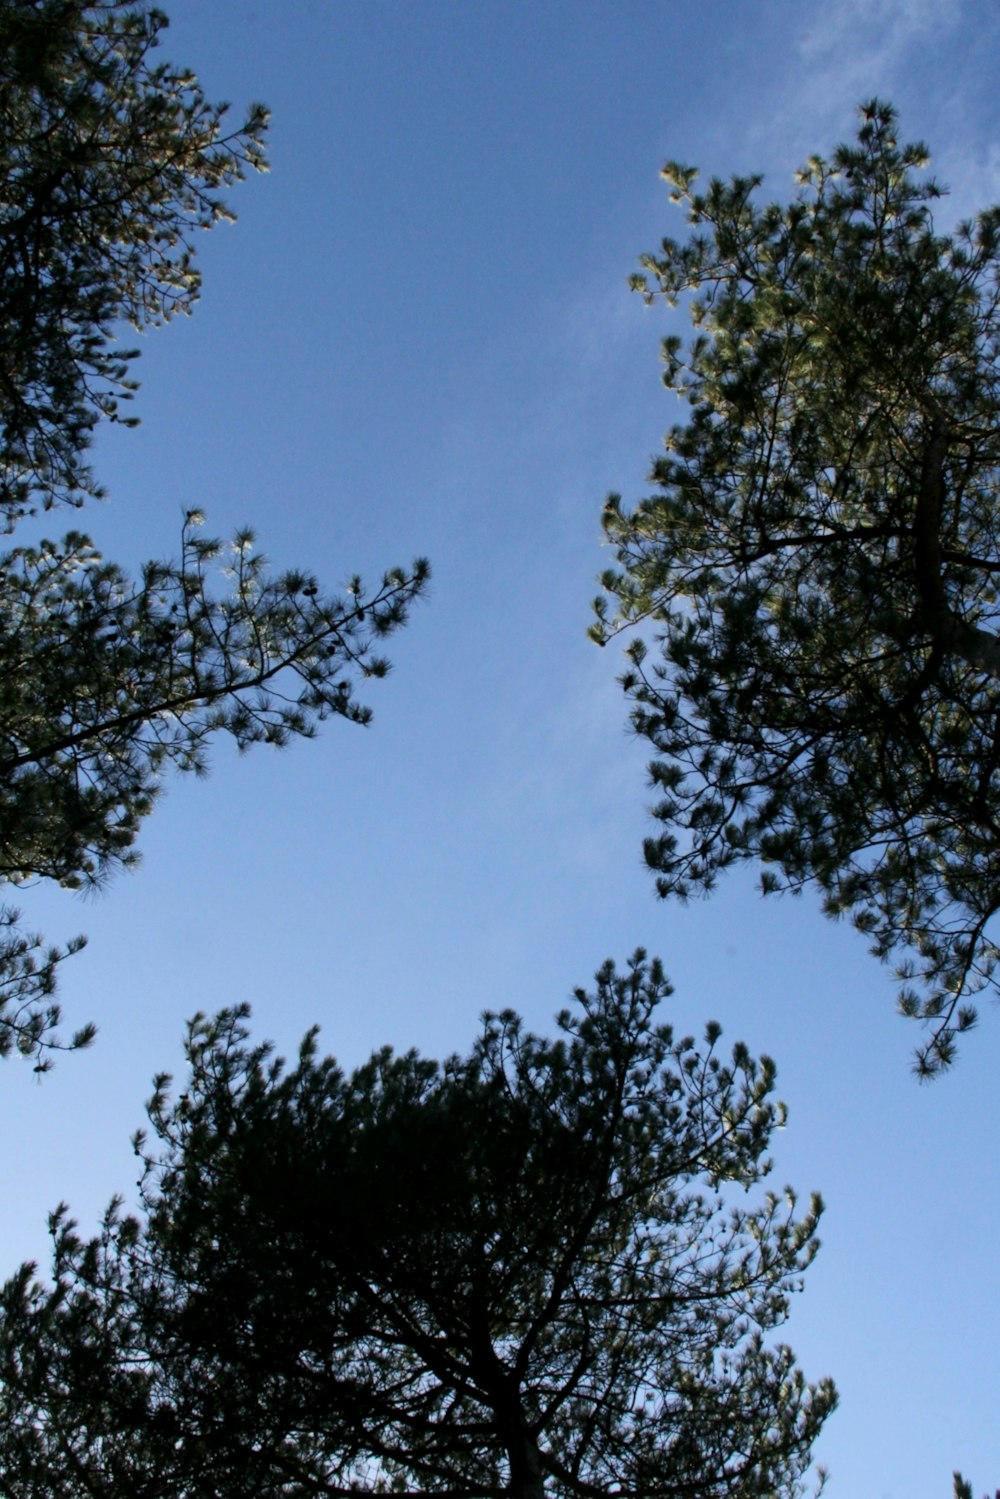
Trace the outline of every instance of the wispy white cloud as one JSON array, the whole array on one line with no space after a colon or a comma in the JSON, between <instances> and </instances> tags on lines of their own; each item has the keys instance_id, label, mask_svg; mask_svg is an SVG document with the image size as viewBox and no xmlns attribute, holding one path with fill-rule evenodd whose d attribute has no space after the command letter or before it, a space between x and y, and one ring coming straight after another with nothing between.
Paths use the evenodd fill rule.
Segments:
<instances>
[{"instance_id":1,"label":"wispy white cloud","mask_svg":"<svg viewBox=\"0 0 1000 1499\"><path fill-rule=\"evenodd\" d=\"M994 94L991 65L1000 37L1000 8L980 0L828 0L824 6L780 5L770 12L770 37L777 62L769 72L765 108L759 95L737 142L743 159L735 169L746 169L747 161L767 173L768 190L780 195L790 187L789 175L812 150L829 155L836 143L854 135L854 108L873 96L892 102L900 111L902 137L925 140L931 150L934 174L950 193L935 215L943 231L1000 197L1000 147L994 144Z\"/></svg>"},{"instance_id":2,"label":"wispy white cloud","mask_svg":"<svg viewBox=\"0 0 1000 1499\"><path fill-rule=\"evenodd\" d=\"M845 136L849 110L873 95L900 103L919 77L925 79L965 20L964 0L830 0L825 6L805 8L786 44L790 63L784 87L771 99L772 107L753 133L762 145L784 155L790 141L803 142L799 155Z\"/></svg>"},{"instance_id":3,"label":"wispy white cloud","mask_svg":"<svg viewBox=\"0 0 1000 1499\"><path fill-rule=\"evenodd\" d=\"M834 0L809 20L799 37L797 51L803 59L842 69L845 63L854 71L869 67L882 71L895 68L913 44L956 24L961 17L961 0Z\"/></svg>"}]
</instances>

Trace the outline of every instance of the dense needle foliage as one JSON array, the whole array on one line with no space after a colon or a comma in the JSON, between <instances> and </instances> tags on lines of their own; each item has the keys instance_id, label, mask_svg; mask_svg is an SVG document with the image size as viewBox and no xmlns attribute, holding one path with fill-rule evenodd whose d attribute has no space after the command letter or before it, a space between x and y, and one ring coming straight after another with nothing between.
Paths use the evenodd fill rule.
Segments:
<instances>
[{"instance_id":1,"label":"dense needle foliage","mask_svg":"<svg viewBox=\"0 0 1000 1499\"><path fill-rule=\"evenodd\" d=\"M139 330L192 310L201 282L193 258L192 234L230 216L219 191L240 179L246 168L263 169L267 112L257 104L238 127L228 128L225 106L208 103L191 72L155 62L152 55L167 20L162 12L124 0L4 0L0 8L0 508L9 524L35 504L78 503L101 492L84 458L92 430L102 415L116 421L137 387L129 372L137 352L118 348L123 322Z\"/></svg>"},{"instance_id":2,"label":"dense needle foliage","mask_svg":"<svg viewBox=\"0 0 1000 1499\"><path fill-rule=\"evenodd\" d=\"M629 513L613 495L604 522L619 561L602 579L613 605L598 599L598 640L648 619L658 630L654 646L635 640L624 680L636 731L651 742L660 834L647 840L646 856L664 896L710 890L719 871L739 860L761 860L765 890L817 884L831 915L849 914L882 958L899 952L902 1009L930 1027L918 1065L929 1072L952 1060L955 1037L976 1019L970 996L995 982L994 914L1000 901L1000 700L998 464L1000 460L1000 208L943 236L930 211L941 190L924 176L926 149L898 143L894 110L875 100L864 108L858 142L807 162L790 205L757 203L758 177L713 182L700 194L694 170L670 163L664 173L695 232L681 244L667 239L634 282L650 301L683 302L696 333L688 345L673 333L664 340L665 382L689 408L651 471L656 491Z\"/></svg>"},{"instance_id":3,"label":"dense needle foliage","mask_svg":"<svg viewBox=\"0 0 1000 1499\"><path fill-rule=\"evenodd\" d=\"M725 1061L713 1025L702 1048L655 1022L655 1007L669 990L659 966L638 952L622 974L607 963L549 1041L527 1033L513 1011L487 1017L471 1053L440 1064L383 1049L350 1076L319 1056L311 1034L290 1072L249 1039L242 1009L193 1022L187 1043L189 1073L177 1097L162 1077L149 1110L154 1139L136 1142L144 1164L141 1217L124 1219L113 1205L98 1239L81 1242L63 1211L54 1216L54 1283L45 1286L26 1265L0 1299L0 1486L9 1499L119 1493L229 1498L393 1492L490 1499L790 1496L799 1492L811 1445L836 1396L828 1380L808 1388L788 1348L771 1339L814 1252L819 1200L797 1218L792 1193L746 1199L768 1170L767 1141L784 1113L772 1100L774 1065L737 1046Z\"/></svg>"},{"instance_id":4,"label":"dense needle foliage","mask_svg":"<svg viewBox=\"0 0 1000 1499\"><path fill-rule=\"evenodd\" d=\"M134 857L134 841L168 767L201 771L210 734L226 729L242 748L261 741L280 745L332 713L363 723L370 714L355 696L359 682L387 671L379 642L401 623L428 575L425 563L389 571L371 592L355 577L340 596L324 594L309 573L271 574L246 531L227 548L199 535L200 514L188 511L179 560L148 563L137 581L100 556L81 532L20 546L0 555L0 881L21 885L44 877L74 888L96 882ZM201 281L193 260L193 234L231 216L219 193L251 168L262 169L266 111L255 105L238 128L227 128L225 106L208 103L192 73L154 60L166 19L159 11L122 0L0 0L0 515L8 531L37 509L81 502L102 494L86 459L93 428L102 417L118 421L137 387L131 373L136 354L116 342L127 323L140 330L192 309ZM43 1069L57 1040L58 1007L52 1000L58 963L81 942L50 950L19 927L17 911L0 906L0 1056L18 1049ZM84 1027L70 1044L84 1044L93 1032Z\"/></svg>"}]
</instances>

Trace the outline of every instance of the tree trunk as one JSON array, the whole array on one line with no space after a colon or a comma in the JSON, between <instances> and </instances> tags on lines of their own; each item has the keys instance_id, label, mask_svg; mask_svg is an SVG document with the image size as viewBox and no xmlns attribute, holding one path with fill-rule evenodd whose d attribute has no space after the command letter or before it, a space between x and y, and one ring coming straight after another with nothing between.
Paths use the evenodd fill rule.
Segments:
<instances>
[{"instance_id":1,"label":"tree trunk","mask_svg":"<svg viewBox=\"0 0 1000 1499\"><path fill-rule=\"evenodd\" d=\"M940 532L944 500L944 465L950 434L943 414L935 417L923 458L914 521L914 574L919 607L918 621L941 647L992 677L1000 678L1000 639L994 634L969 623L951 608L943 583Z\"/></svg>"},{"instance_id":2,"label":"tree trunk","mask_svg":"<svg viewBox=\"0 0 1000 1499\"><path fill-rule=\"evenodd\" d=\"M509 1483L507 1492L511 1499L544 1499L544 1480L539 1446L527 1423L521 1404L519 1381L497 1356L484 1319L473 1338L472 1365L478 1382L486 1395L492 1410L496 1433L507 1455L509 1467Z\"/></svg>"},{"instance_id":3,"label":"tree trunk","mask_svg":"<svg viewBox=\"0 0 1000 1499\"><path fill-rule=\"evenodd\" d=\"M544 1481L538 1444L528 1430L518 1402L516 1409L512 1411L509 1429L505 1434L505 1441L510 1467L510 1478L509 1491L510 1499L544 1499Z\"/></svg>"}]
</instances>

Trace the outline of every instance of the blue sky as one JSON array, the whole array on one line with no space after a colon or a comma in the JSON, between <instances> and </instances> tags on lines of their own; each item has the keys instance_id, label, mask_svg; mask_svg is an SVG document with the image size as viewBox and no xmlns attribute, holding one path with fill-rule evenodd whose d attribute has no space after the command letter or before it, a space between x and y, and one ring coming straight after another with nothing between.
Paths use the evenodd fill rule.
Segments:
<instances>
[{"instance_id":1,"label":"blue sky","mask_svg":"<svg viewBox=\"0 0 1000 1499\"><path fill-rule=\"evenodd\" d=\"M824 1245L786 1331L808 1376L834 1375L842 1400L818 1447L833 1499L925 1499L949 1495L955 1466L981 1489L1000 1483L996 1074L1000 1017L988 1010L951 1076L921 1089L908 1072L916 1032L893 1014L893 984L850 929L829 924L811 899L760 902L749 870L725 880L712 900L683 909L658 904L640 862L646 794L641 747L627 739L615 648L599 651L584 638L603 553L598 516L609 489L636 500L673 408L659 382L658 341L672 326L625 287L638 255L682 227L657 173L668 156L722 175L761 169L774 196L786 196L799 161L852 135L856 103L876 92L899 105L905 136L930 143L948 220L1000 199L996 97L1000 11L991 0L657 0L521 0L174 0L164 55L196 69L210 97L270 104L272 171L232 194L240 222L201 238L204 296L193 318L143 339L139 431L103 434L95 458L112 500L84 520L107 554L130 564L175 550L184 509L200 504L217 534L250 522L277 566L309 565L330 585L427 553L435 570L430 597L390 648L395 672L371 690L372 728L327 725L318 741L240 758L220 743L209 780L174 782L144 832L142 866L91 900L43 889L23 893L25 917L54 940L84 929L91 945L64 970L67 1022L98 1021L99 1042L38 1083L27 1068L3 1069L0 1243L6 1266L46 1254L45 1213L65 1198L85 1226L137 1175L129 1144L155 1072L178 1065L185 1018L247 999L258 1031L291 1051L309 1024L347 1066L385 1042L437 1055L468 1046L483 1008L513 1005L540 1029L608 955L622 960L639 944L662 956L677 988L667 1017L684 1033L719 1018L728 1037L775 1056L790 1122L777 1141L774 1181L825 1196Z\"/></svg>"}]
</instances>

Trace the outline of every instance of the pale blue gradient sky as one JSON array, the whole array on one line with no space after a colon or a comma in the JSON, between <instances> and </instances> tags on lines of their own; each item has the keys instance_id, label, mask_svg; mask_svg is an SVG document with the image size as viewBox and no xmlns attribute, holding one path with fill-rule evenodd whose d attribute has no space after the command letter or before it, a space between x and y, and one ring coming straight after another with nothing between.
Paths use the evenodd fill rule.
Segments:
<instances>
[{"instance_id":1,"label":"pale blue gradient sky","mask_svg":"<svg viewBox=\"0 0 1000 1499\"><path fill-rule=\"evenodd\" d=\"M427 553L436 574L428 602L389 647L397 670L370 693L376 721L366 733L334 722L317 742L239 759L220 744L210 780L173 783L142 837L144 865L93 901L41 889L24 895L25 916L53 939L86 929L91 945L66 970L62 992L69 1023L95 1018L102 1032L91 1053L64 1060L41 1085L14 1063L3 1069L2 1265L45 1254L45 1212L66 1198L88 1230L109 1196L135 1181L129 1144L154 1072L178 1065L184 1020L195 1011L250 1000L257 1030L290 1051L309 1024L348 1066L385 1042L438 1055L468 1046L482 1008L513 1005L539 1029L603 960L642 945L662 955L678 990L667 1017L686 1032L718 1017L730 1038L775 1055L790 1125L778 1138L774 1180L827 1198L824 1245L786 1331L808 1375L834 1374L843 1396L816 1453L831 1468L830 1499L947 1499L956 1466L981 1490L1000 1483L996 1072L1000 1017L987 1012L951 1077L919 1089L907 1070L916 1033L893 1014L893 985L851 930L826 923L811 900L760 903L750 873L726 879L711 901L682 910L657 903L639 859L645 821L644 753L626 737L615 652L587 644L588 605L603 563L598 514L608 489L635 500L672 410L659 382L658 343L669 324L625 289L637 255L682 228L657 172L668 155L719 174L762 169L782 197L801 158L853 133L855 104L875 92L898 103L905 135L929 141L955 217L1000 197L996 96L1000 11L991 0L742 0L497 3L493 0L174 0L164 55L195 68L211 96L272 106L272 172L232 195L241 222L203 239L204 298L193 319L143 340L139 431L104 434L96 459L113 498L84 521L109 555L131 562L174 550L184 508L201 504L215 533L249 521L278 565L308 564L331 584Z\"/></svg>"}]
</instances>

